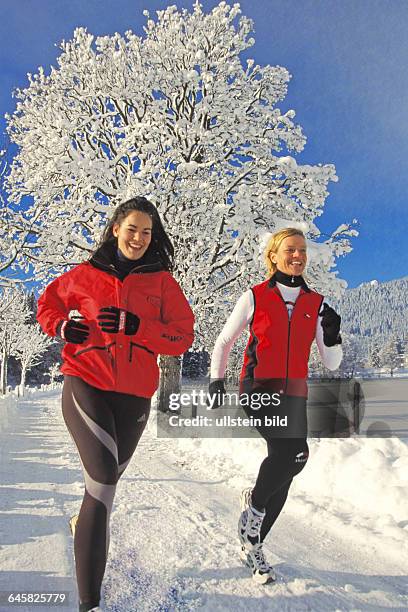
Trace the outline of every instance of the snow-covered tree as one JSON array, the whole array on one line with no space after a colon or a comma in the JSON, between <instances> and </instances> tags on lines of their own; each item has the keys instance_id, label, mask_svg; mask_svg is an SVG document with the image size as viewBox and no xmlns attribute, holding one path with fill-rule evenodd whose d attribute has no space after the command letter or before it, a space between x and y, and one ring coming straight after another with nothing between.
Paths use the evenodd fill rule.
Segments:
<instances>
[{"instance_id":1,"label":"snow-covered tree","mask_svg":"<svg viewBox=\"0 0 408 612\"><path fill-rule=\"evenodd\" d=\"M375 368L377 369L381 367L381 357L380 355L381 349L378 341L374 340L371 345L371 346L367 361L367 366L371 368Z\"/></svg>"},{"instance_id":2,"label":"snow-covered tree","mask_svg":"<svg viewBox=\"0 0 408 612\"><path fill-rule=\"evenodd\" d=\"M7 367L9 358L13 354L18 343L17 334L17 330L30 318L30 312L27 303L26 296L20 289L5 287L0 290L0 357L1 361L0 376L0 394L5 394L7 385Z\"/></svg>"},{"instance_id":3,"label":"snow-covered tree","mask_svg":"<svg viewBox=\"0 0 408 612\"><path fill-rule=\"evenodd\" d=\"M242 367L244 351L247 344L249 335L247 331L244 331L237 340L233 346L230 353L225 373L226 382L228 387L229 384L232 387L236 386L238 383L240 372Z\"/></svg>"},{"instance_id":4,"label":"snow-covered tree","mask_svg":"<svg viewBox=\"0 0 408 612\"><path fill-rule=\"evenodd\" d=\"M203 350L199 351L195 350L188 350L184 355L182 367L182 372L183 376L193 379L202 377L207 375L208 366L209 362L209 356L208 352Z\"/></svg>"},{"instance_id":5,"label":"snow-covered tree","mask_svg":"<svg viewBox=\"0 0 408 612\"><path fill-rule=\"evenodd\" d=\"M364 283L358 287L350 289L344 292L339 300L333 300L333 305L342 314L342 330L348 333L359 335L367 339L370 345L368 353L372 348L374 343L381 344L393 334L400 338L407 338L408 296L408 277L380 283L375 282Z\"/></svg>"},{"instance_id":6,"label":"snow-covered tree","mask_svg":"<svg viewBox=\"0 0 408 612\"><path fill-rule=\"evenodd\" d=\"M309 365L309 375L314 378L329 377L333 376L333 373L324 366L321 359L316 343L314 342L312 345L310 354Z\"/></svg>"},{"instance_id":7,"label":"snow-covered tree","mask_svg":"<svg viewBox=\"0 0 408 612\"><path fill-rule=\"evenodd\" d=\"M408 368L408 339L406 339L403 343L403 350L402 367L407 368Z\"/></svg>"},{"instance_id":8,"label":"snow-covered tree","mask_svg":"<svg viewBox=\"0 0 408 612\"><path fill-rule=\"evenodd\" d=\"M4 185L5 179L10 167L9 148L3 141L0 141L0 286L13 286L12 279L1 275L2 271L9 269L13 262L13 257L16 252L16 250L8 230L8 216L9 212L7 204L7 198L4 189Z\"/></svg>"},{"instance_id":9,"label":"snow-covered tree","mask_svg":"<svg viewBox=\"0 0 408 612\"><path fill-rule=\"evenodd\" d=\"M352 377L363 367L364 361L364 346L358 336L351 334L343 333L342 336L343 359L339 367L339 371L342 376Z\"/></svg>"},{"instance_id":10,"label":"snow-covered tree","mask_svg":"<svg viewBox=\"0 0 408 612\"><path fill-rule=\"evenodd\" d=\"M60 368L61 364L56 362L50 366L48 373L48 375L50 379L50 384L53 385L55 381L56 378L61 375Z\"/></svg>"},{"instance_id":11,"label":"snow-covered tree","mask_svg":"<svg viewBox=\"0 0 408 612\"><path fill-rule=\"evenodd\" d=\"M381 366L386 368L390 370L390 375L393 376L394 370L401 366L400 342L396 336L392 335L387 341L382 348L380 352Z\"/></svg>"},{"instance_id":12,"label":"snow-covered tree","mask_svg":"<svg viewBox=\"0 0 408 612\"><path fill-rule=\"evenodd\" d=\"M285 99L290 74L281 66L257 66L251 58L244 62L241 55L253 45L251 20L240 15L239 5L222 2L206 14L198 1L191 12L171 6L157 13L156 21L145 11L147 22L143 38L129 32L96 38L83 28L76 29L72 40L62 42L58 65L47 74L43 68L29 78L29 87L17 91L17 110L7 118L9 137L18 150L7 178L8 201L7 226L2 229L12 238L17 254L12 266L21 266L44 281L88 257L113 206L135 194L150 197L157 205L176 247L177 266L176 274L191 303L197 319L196 344L209 350L239 292L264 276L259 259L259 237L283 224L301 223L310 238L311 256L307 277L326 294L339 292L342 285L335 273L335 258L351 250L348 236L357 234L349 224L343 224L323 243L315 220L322 213L330 181L337 181L334 165L298 165L293 155L303 150L306 140L291 108L285 112L277 106Z\"/></svg>"},{"instance_id":13,"label":"snow-covered tree","mask_svg":"<svg viewBox=\"0 0 408 612\"><path fill-rule=\"evenodd\" d=\"M15 341L12 350L12 354L19 362L21 367L20 390L21 394L24 394L27 373L34 367L41 363L42 357L47 348L55 341L44 335L38 324L21 324L16 328L15 335Z\"/></svg>"}]
</instances>

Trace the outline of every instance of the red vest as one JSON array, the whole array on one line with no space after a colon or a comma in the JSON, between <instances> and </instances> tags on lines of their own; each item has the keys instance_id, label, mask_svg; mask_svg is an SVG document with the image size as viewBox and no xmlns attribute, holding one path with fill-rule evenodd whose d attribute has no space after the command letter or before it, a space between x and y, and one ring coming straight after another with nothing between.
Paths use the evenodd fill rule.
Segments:
<instances>
[{"instance_id":1,"label":"red vest","mask_svg":"<svg viewBox=\"0 0 408 612\"><path fill-rule=\"evenodd\" d=\"M318 314L323 300L323 296L309 289L306 284L300 288L300 292L294 306L290 322L285 301L272 278L252 288L254 300L254 312L250 327L250 337L244 355L244 361L240 378L248 390L248 384L253 388L261 386L289 395L307 396L307 388L308 362L312 343L315 337Z\"/></svg>"}]
</instances>

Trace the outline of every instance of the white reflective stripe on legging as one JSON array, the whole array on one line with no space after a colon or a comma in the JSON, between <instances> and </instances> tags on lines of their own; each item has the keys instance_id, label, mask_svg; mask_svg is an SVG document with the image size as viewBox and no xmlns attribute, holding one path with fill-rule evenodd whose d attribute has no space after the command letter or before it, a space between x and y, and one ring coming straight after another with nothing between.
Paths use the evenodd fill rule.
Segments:
<instances>
[{"instance_id":1,"label":"white reflective stripe on legging","mask_svg":"<svg viewBox=\"0 0 408 612\"><path fill-rule=\"evenodd\" d=\"M84 475L85 487L88 493L93 497L105 505L107 511L106 532L106 557L108 554L110 537L109 528L109 520L116 488L116 485L103 484L98 482L91 478L91 477L86 470L79 452L79 457ZM75 446L76 445L75 440L69 428L68 431Z\"/></svg>"},{"instance_id":2,"label":"white reflective stripe on legging","mask_svg":"<svg viewBox=\"0 0 408 612\"><path fill-rule=\"evenodd\" d=\"M81 408L73 393L72 395L73 401L80 414L91 430L105 447L111 452L115 459L118 464L118 452L117 445L115 441L109 433L108 433L90 418Z\"/></svg>"},{"instance_id":3,"label":"white reflective stripe on legging","mask_svg":"<svg viewBox=\"0 0 408 612\"><path fill-rule=\"evenodd\" d=\"M86 489L91 496L105 505L107 511L106 528L106 556L108 555L110 535L109 530L109 521L116 489L116 485L105 484L97 482L89 475L81 460L84 476Z\"/></svg>"},{"instance_id":4,"label":"white reflective stripe on legging","mask_svg":"<svg viewBox=\"0 0 408 612\"><path fill-rule=\"evenodd\" d=\"M130 463L131 457L128 460L119 465L118 472L119 470L119 475L123 472L129 463Z\"/></svg>"}]
</instances>

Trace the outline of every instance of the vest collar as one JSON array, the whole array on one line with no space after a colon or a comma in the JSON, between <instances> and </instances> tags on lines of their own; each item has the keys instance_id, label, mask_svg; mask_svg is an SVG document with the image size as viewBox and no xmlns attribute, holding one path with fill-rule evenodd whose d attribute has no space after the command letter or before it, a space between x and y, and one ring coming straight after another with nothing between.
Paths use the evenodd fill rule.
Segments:
<instances>
[{"instance_id":1,"label":"vest collar","mask_svg":"<svg viewBox=\"0 0 408 612\"><path fill-rule=\"evenodd\" d=\"M269 288L277 290L278 289L276 286L277 281L276 280L275 275L274 275L269 279L268 284ZM300 291L302 291L310 294L311 290L306 283L303 277L302 278L302 283L300 286Z\"/></svg>"}]
</instances>

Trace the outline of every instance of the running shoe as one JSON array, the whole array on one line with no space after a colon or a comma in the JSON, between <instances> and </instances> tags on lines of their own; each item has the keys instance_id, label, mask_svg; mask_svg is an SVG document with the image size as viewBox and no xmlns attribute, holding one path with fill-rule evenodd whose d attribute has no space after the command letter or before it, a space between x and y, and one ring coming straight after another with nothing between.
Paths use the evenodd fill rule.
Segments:
<instances>
[{"instance_id":1,"label":"running shoe","mask_svg":"<svg viewBox=\"0 0 408 612\"><path fill-rule=\"evenodd\" d=\"M75 535L76 526L78 519L78 515L73 515L69 520L69 525L71 533L74 538Z\"/></svg>"},{"instance_id":2,"label":"running shoe","mask_svg":"<svg viewBox=\"0 0 408 612\"><path fill-rule=\"evenodd\" d=\"M253 547L260 543L260 532L262 523L265 515L265 511L259 511L252 506L252 500L251 496L252 490L251 488L247 488L242 491L240 498L240 503L241 513L238 524L238 533L241 544L243 546L248 550L252 550Z\"/></svg>"},{"instance_id":3,"label":"running shoe","mask_svg":"<svg viewBox=\"0 0 408 612\"><path fill-rule=\"evenodd\" d=\"M276 575L272 566L266 561L263 549L263 543L259 543L252 548L249 552L244 546L241 546L240 555L240 559L245 565L251 569L253 580L259 584L267 584L276 581Z\"/></svg>"}]
</instances>

